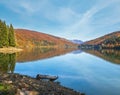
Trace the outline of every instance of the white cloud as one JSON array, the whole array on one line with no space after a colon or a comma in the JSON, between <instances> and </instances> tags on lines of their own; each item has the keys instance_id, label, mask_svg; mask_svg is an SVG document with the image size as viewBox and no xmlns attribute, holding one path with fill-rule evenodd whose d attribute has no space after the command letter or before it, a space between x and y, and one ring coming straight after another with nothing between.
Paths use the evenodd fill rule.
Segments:
<instances>
[{"instance_id":1,"label":"white cloud","mask_svg":"<svg viewBox=\"0 0 120 95\"><path fill-rule=\"evenodd\" d=\"M92 18L96 13L100 11L104 8L111 4L112 2L101 3L100 5L100 2L98 3L86 12L83 14L82 18L80 18L77 22L72 25L72 29L73 27L72 31L73 30L77 28L80 28L82 26L83 27L84 26L85 28L87 24L88 26Z\"/></svg>"},{"instance_id":2,"label":"white cloud","mask_svg":"<svg viewBox=\"0 0 120 95\"><path fill-rule=\"evenodd\" d=\"M88 9L83 12L84 11L80 12L78 8L82 9L82 7L81 6L77 6L77 9L75 3L77 1L71 0L67 4L60 6L58 3L58 7L55 3L54 0L35 0L37 1L29 0L30 1L24 0L19 0L15 1L13 0L9 0L9 2L6 0L1 0L0 3L4 4L5 6L14 12L20 15L23 21L24 20L28 23L36 22L34 23L38 24L38 19L40 20L44 20L40 22L44 23L48 28L48 29L46 32L54 31L56 34L54 35L60 35L64 37L73 38L85 39L85 40L90 38L90 35L88 38L88 35L93 33L96 35L98 32L99 31L95 32L100 28L104 28L115 24L120 22L120 18L119 17L120 13L119 9L120 11L119 3L120 5L120 0L108 0L110 1L102 0L97 0L96 3L94 1L94 5ZM109 12L105 13L104 13L103 17L101 17L98 19L94 18L100 14L103 14L102 11L110 6L110 5L114 7L115 8L111 9L111 15L107 14ZM77 4L78 2L82 3L80 2L82 1L78 0ZM42 30L43 31L47 30L46 29L46 28ZM37 16L38 18L33 18ZM54 23L56 24L54 27ZM87 5L83 7L85 7L88 5L86 4ZM40 18L43 17L43 19ZM48 22L50 24L48 25ZM37 25L38 26L41 24ZM53 27L52 25L53 23ZM36 29L38 29L37 27ZM50 32L52 33L54 32Z\"/></svg>"},{"instance_id":3,"label":"white cloud","mask_svg":"<svg viewBox=\"0 0 120 95\"><path fill-rule=\"evenodd\" d=\"M119 3L119 0L116 0L104 1L103 0L98 2L97 1L96 5L95 5L91 8L86 11L82 16L82 17L78 19L75 23L71 24L71 26L68 26L62 31L69 32L69 34L77 34L74 36L78 37L78 34L81 39L83 38L87 39L86 37L90 34L97 33L98 31L96 33L97 24L99 20L95 19L94 18L95 15L98 14L104 9L108 7L113 4L114 4L115 7L116 3ZM101 23L101 26L99 23L99 26L105 27L103 26L109 26L117 23L120 22L120 18L119 17L118 12L120 9L119 7L119 10L116 11L115 14L111 14L111 16L110 18L108 14L107 17L108 18L100 18ZM94 22L93 21L97 22L93 25ZM106 24L104 23L106 20ZM110 10L113 11L115 10ZM89 37L88 38L89 40Z\"/></svg>"},{"instance_id":4,"label":"white cloud","mask_svg":"<svg viewBox=\"0 0 120 95\"><path fill-rule=\"evenodd\" d=\"M64 7L60 7L56 9L51 9L50 11L45 13L45 17L50 20L53 21L55 21L59 23L65 25L63 24L68 24L72 23L77 19L78 19L80 15L75 12L70 8L66 7L62 8Z\"/></svg>"},{"instance_id":5,"label":"white cloud","mask_svg":"<svg viewBox=\"0 0 120 95\"><path fill-rule=\"evenodd\" d=\"M36 12L43 10L45 7L46 6L49 4L48 1L49 0L35 0L37 1L29 0L30 1L24 0L19 0L15 1L13 0L9 0L9 2L5 0L4 1L0 1L0 3L2 3L3 4L11 10L21 15L24 14L29 14L34 15L34 13L38 13Z\"/></svg>"},{"instance_id":6,"label":"white cloud","mask_svg":"<svg viewBox=\"0 0 120 95\"><path fill-rule=\"evenodd\" d=\"M0 3L4 4L6 7L18 14L24 17L25 16L31 16L38 15L42 16L41 15L45 18L49 20L54 21L61 24L70 23L71 23L75 20L73 19L76 19L80 16L75 12L71 9L72 8L66 6L64 7L54 5L53 1L51 0L52 1L48 0L37 0L35 1L29 0L29 2L26 0L19 0L14 2L14 0L10 0L10 2L3 0L5 1L1 1Z\"/></svg>"}]
</instances>

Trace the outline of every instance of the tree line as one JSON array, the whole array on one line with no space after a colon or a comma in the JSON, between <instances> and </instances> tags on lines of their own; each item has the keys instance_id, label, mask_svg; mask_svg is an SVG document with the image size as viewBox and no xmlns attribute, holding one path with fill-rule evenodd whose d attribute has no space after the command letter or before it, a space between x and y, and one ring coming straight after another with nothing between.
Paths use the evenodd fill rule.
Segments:
<instances>
[{"instance_id":1,"label":"tree line","mask_svg":"<svg viewBox=\"0 0 120 95\"><path fill-rule=\"evenodd\" d=\"M118 36L114 36L110 38L105 40L102 44L102 48L109 48L120 49L120 37Z\"/></svg>"},{"instance_id":2,"label":"tree line","mask_svg":"<svg viewBox=\"0 0 120 95\"><path fill-rule=\"evenodd\" d=\"M13 24L7 25L5 21L0 20L0 48L7 47L12 46L10 47L15 47L16 45L15 38L14 29L12 25Z\"/></svg>"}]
</instances>

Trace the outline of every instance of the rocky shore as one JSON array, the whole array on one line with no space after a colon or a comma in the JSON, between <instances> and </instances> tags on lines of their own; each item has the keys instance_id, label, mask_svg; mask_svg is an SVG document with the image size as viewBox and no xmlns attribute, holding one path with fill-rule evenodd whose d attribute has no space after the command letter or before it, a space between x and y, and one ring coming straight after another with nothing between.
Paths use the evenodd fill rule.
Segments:
<instances>
[{"instance_id":1,"label":"rocky shore","mask_svg":"<svg viewBox=\"0 0 120 95\"><path fill-rule=\"evenodd\" d=\"M86 95L75 91L72 89L67 88L60 85L59 82L54 82L43 80L36 80L36 79L25 75L15 74L0 74L0 95Z\"/></svg>"}]
</instances>

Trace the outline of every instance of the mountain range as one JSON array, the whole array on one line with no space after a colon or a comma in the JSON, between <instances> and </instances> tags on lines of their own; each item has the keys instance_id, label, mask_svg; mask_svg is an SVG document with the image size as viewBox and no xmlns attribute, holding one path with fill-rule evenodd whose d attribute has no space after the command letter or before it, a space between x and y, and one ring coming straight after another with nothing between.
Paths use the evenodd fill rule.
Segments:
<instances>
[{"instance_id":1,"label":"mountain range","mask_svg":"<svg viewBox=\"0 0 120 95\"><path fill-rule=\"evenodd\" d=\"M74 39L76 40L71 40L72 43L79 44L83 44L84 42L80 40Z\"/></svg>"},{"instance_id":2,"label":"mountain range","mask_svg":"<svg viewBox=\"0 0 120 95\"><path fill-rule=\"evenodd\" d=\"M89 46L87 45L92 46L98 46L104 48L120 48L120 31L114 32L103 36L92 40L85 42L80 41L82 40L69 40L62 38L47 34L31 30L23 29L15 29L15 34L17 46L22 48L27 47L35 47L33 46L38 47L62 47L66 48L71 47L77 47L78 45L83 46L83 45L86 46L86 45Z\"/></svg>"}]
</instances>

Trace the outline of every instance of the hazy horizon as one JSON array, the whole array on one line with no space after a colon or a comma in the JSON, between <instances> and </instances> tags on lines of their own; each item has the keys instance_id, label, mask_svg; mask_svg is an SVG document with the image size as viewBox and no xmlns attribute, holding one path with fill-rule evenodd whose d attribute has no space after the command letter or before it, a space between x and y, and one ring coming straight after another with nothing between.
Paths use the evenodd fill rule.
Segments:
<instances>
[{"instance_id":1,"label":"hazy horizon","mask_svg":"<svg viewBox=\"0 0 120 95\"><path fill-rule=\"evenodd\" d=\"M38 31L48 34L68 39L76 39L84 41L90 40L107 34L112 32L119 31L120 29L120 16L119 18L120 12L120 0L111 0L107 1L101 0L90 0L92 1L86 0L60 0L62 1L56 0L35 0L37 1L29 0L30 1L22 0L13 1L15 0L9 0L9 2L4 0L0 0L0 10L1 12L0 19L5 20L7 24L12 23L15 29L16 28L20 28Z\"/></svg>"}]
</instances>

